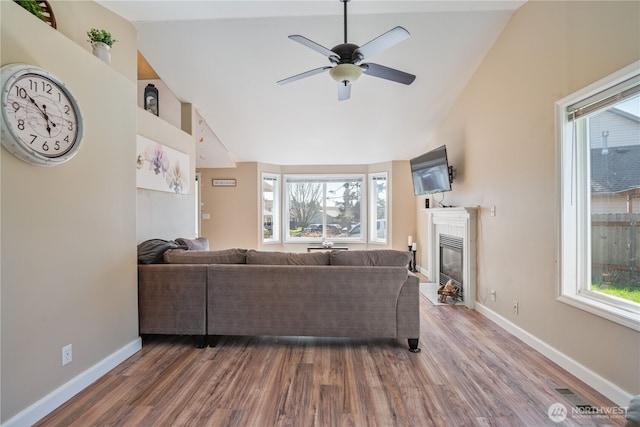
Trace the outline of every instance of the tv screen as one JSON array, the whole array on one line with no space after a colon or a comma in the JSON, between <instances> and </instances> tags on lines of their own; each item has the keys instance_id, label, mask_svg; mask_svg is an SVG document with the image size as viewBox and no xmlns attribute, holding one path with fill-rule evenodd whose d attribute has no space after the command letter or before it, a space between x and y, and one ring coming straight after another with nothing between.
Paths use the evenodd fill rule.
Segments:
<instances>
[{"instance_id":1,"label":"tv screen","mask_svg":"<svg viewBox=\"0 0 640 427\"><path fill-rule=\"evenodd\" d=\"M441 192L451 191L451 184L449 174L449 167L447 158L446 145L442 146L410 160L411 169L414 192L416 196Z\"/></svg>"}]
</instances>

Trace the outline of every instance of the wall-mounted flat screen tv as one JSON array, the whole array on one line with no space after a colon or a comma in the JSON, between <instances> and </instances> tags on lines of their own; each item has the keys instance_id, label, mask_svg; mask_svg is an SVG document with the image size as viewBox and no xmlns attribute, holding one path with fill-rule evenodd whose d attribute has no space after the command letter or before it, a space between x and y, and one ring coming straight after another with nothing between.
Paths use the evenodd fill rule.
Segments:
<instances>
[{"instance_id":1,"label":"wall-mounted flat screen tv","mask_svg":"<svg viewBox=\"0 0 640 427\"><path fill-rule=\"evenodd\" d=\"M412 178L414 193L416 196L441 192L451 191L451 187L450 170L447 157L446 145L442 146L410 160Z\"/></svg>"}]
</instances>

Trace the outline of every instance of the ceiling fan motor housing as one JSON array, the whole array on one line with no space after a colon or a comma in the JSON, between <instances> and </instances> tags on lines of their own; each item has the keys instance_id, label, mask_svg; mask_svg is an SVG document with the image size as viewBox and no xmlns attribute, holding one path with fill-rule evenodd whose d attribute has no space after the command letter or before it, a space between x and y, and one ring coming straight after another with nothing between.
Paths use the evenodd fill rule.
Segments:
<instances>
[{"instance_id":1,"label":"ceiling fan motor housing","mask_svg":"<svg viewBox=\"0 0 640 427\"><path fill-rule=\"evenodd\" d=\"M329 59L335 64L342 64L347 63L356 64L362 60L362 55L358 54L357 50L359 46L354 44L349 43L345 43L334 46L330 51L335 52L339 59L336 63L334 57Z\"/></svg>"}]
</instances>

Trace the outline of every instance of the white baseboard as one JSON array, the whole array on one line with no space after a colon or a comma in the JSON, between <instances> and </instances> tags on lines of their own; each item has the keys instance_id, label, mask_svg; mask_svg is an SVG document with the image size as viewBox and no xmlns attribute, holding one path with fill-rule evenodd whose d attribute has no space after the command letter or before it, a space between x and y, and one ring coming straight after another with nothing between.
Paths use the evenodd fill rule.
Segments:
<instances>
[{"instance_id":1,"label":"white baseboard","mask_svg":"<svg viewBox=\"0 0 640 427\"><path fill-rule=\"evenodd\" d=\"M480 303L476 302L476 310L493 322L557 364L567 371L587 384L621 407L627 407L633 395L625 391L613 383L582 365L570 357L551 346Z\"/></svg>"},{"instance_id":2,"label":"white baseboard","mask_svg":"<svg viewBox=\"0 0 640 427\"><path fill-rule=\"evenodd\" d=\"M72 379L16 415L3 424L3 427L16 427L31 426L101 377L142 348L142 341L139 336L137 339L131 342Z\"/></svg>"}]
</instances>

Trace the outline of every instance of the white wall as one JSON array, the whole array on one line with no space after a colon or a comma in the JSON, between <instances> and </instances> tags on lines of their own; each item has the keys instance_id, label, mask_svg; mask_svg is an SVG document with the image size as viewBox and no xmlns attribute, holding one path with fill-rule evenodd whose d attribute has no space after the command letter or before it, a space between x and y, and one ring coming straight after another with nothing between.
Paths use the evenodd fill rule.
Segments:
<instances>
[{"instance_id":1,"label":"white wall","mask_svg":"<svg viewBox=\"0 0 640 427\"><path fill-rule=\"evenodd\" d=\"M426 146L424 151L446 143L449 156L457 171L453 192L447 194L447 203L459 206L479 205L478 236L478 301L505 321L589 371L611 390L634 395L640 393L640 333L557 301L558 287L559 210L554 125L554 102L640 58L640 2L527 2L516 12L436 133ZM520 314L513 314L512 300L519 300ZM497 300L492 302L487 293L493 288L497 293ZM496 206L496 217L490 215L490 206ZM417 203L418 210L424 206L422 197Z\"/></svg>"},{"instance_id":2,"label":"white wall","mask_svg":"<svg viewBox=\"0 0 640 427\"><path fill-rule=\"evenodd\" d=\"M170 124L179 129L181 128L181 103L175 96L162 80L156 79L152 80L139 80L137 84L137 105L144 110L144 90L148 83L154 84L158 90L159 108L159 113L158 117ZM148 115L153 113L147 112Z\"/></svg>"},{"instance_id":3,"label":"white wall","mask_svg":"<svg viewBox=\"0 0 640 427\"><path fill-rule=\"evenodd\" d=\"M173 240L180 237L189 238L195 237L195 174L195 142L192 136L160 118L138 107L137 111L138 125L138 134L181 152L189 155L190 164L188 173L190 178L188 194L175 194L167 192L150 190L141 188L137 188L136 229L136 239L138 243L148 239L158 238L168 240ZM132 164L136 162L134 157Z\"/></svg>"}]
</instances>

